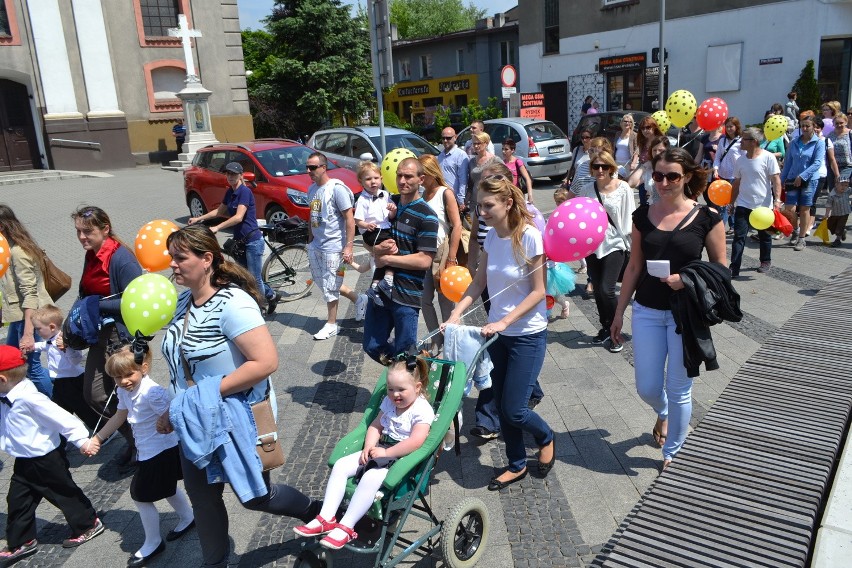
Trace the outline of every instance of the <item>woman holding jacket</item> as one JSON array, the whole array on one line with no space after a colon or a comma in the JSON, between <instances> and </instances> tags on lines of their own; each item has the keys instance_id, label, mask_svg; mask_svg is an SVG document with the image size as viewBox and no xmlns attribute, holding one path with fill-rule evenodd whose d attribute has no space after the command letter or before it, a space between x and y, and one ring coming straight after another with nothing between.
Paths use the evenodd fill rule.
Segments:
<instances>
[{"instance_id":1,"label":"woman holding jacket","mask_svg":"<svg viewBox=\"0 0 852 568\"><path fill-rule=\"evenodd\" d=\"M667 467L680 449L686 437L692 410L691 381L684 365L682 336L678 334L670 303L670 296L684 287L678 272L685 265L701 258L706 247L709 261L727 266L724 227L718 214L709 208L698 206L696 201L706 186L706 173L684 149L672 148L652 159L653 178L661 199L649 206L640 206L633 214L632 249L630 261L625 271L622 286L611 329L611 341L622 344L623 315L635 291L632 315L632 331L636 388L641 398L653 408L658 416L651 434L662 448L663 470ZM667 278L647 275L646 260L666 260L669 264Z\"/></svg>"}]
</instances>

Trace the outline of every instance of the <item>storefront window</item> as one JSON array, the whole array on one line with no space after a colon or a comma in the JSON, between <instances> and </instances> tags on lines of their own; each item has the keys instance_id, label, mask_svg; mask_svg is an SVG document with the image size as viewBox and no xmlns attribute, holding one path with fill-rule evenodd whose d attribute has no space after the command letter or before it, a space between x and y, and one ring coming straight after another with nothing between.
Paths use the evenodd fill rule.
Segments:
<instances>
[{"instance_id":1,"label":"storefront window","mask_svg":"<svg viewBox=\"0 0 852 568\"><path fill-rule=\"evenodd\" d=\"M819 59L818 82L822 101L839 100L843 109L847 108L850 104L850 87L849 80L852 67L852 38L842 38L838 39L822 40Z\"/></svg>"}]
</instances>

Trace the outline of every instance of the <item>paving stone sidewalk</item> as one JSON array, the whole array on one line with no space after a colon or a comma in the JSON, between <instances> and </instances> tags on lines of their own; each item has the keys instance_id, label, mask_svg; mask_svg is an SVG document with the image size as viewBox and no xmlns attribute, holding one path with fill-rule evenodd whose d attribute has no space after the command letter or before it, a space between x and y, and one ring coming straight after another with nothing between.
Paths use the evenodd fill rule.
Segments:
<instances>
[{"instance_id":1,"label":"paving stone sidewalk","mask_svg":"<svg viewBox=\"0 0 852 568\"><path fill-rule=\"evenodd\" d=\"M649 434L655 415L634 393L631 346L616 355L588 341L598 328L594 301L582 297L582 275L578 289L571 297L571 316L550 324L547 355L540 379L547 396L536 409L557 432L557 464L546 480L531 476L499 494L484 490L489 478L506 463L501 442L481 442L466 436L473 419L474 399L465 400L462 454L445 453L438 462L429 499L439 518L468 495L483 499L490 513L491 529L482 566L584 566L590 562L657 475L661 457ZM273 474L273 479L293 485L315 497L321 497L328 472L326 461L335 443L357 422L382 367L365 357L360 346L363 330L352 318L354 308L343 299L340 336L320 343L310 337L322 326L326 307L315 292L303 300L281 305L270 325L282 363L274 377L287 464ZM0 202L9 203L54 261L78 281L84 255L75 237L69 213L80 204L97 204L110 213L119 236L129 243L143 223L159 218L187 221L180 176L152 168L113 172L114 177L0 186ZM772 272L759 275L756 243L748 242L740 280L736 282L746 316L741 323L714 327L714 340L719 356L720 370L702 374L695 382L693 424L697 423L741 365L809 297L852 262L852 246L833 249L813 244L800 253L774 240ZM73 476L102 513L107 532L78 549L61 549L67 529L60 513L46 502L37 511L41 551L16 566L122 566L143 541L141 524L129 495L129 476L121 476L110 460L123 449L123 441L114 441L93 459L71 456ZM293 520L245 511L228 492L234 566L291 566L303 542L292 533ZM169 547L151 566L199 566L200 558L196 536L192 533ZM356 567L370 565L373 559L335 553L335 564ZM0 488L7 488L12 460L0 455ZM176 517L165 503L161 505L163 534L174 527ZM442 566L440 559L414 557L409 566ZM152 376L165 385L165 364L157 358ZM364 286L353 271L347 271L347 284ZM548 202L550 189L539 189L538 203ZM66 311L73 300L69 295L59 303ZM5 505L0 505L0 522L5 521ZM534 460L535 446L529 442L529 455ZM421 337L427 334L421 321Z\"/></svg>"}]
</instances>

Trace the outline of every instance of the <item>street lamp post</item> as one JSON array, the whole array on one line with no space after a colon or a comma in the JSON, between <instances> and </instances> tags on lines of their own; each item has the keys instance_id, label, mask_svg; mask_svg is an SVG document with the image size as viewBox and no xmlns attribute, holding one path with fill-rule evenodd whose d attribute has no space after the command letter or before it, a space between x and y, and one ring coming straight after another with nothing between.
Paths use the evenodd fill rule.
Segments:
<instances>
[{"instance_id":1,"label":"street lamp post","mask_svg":"<svg viewBox=\"0 0 852 568\"><path fill-rule=\"evenodd\" d=\"M658 89L659 95L659 108L663 110L667 96L665 85L665 56L664 39L665 17L665 0L660 0L660 13L659 36L659 55L658 59L659 63L659 85Z\"/></svg>"}]
</instances>

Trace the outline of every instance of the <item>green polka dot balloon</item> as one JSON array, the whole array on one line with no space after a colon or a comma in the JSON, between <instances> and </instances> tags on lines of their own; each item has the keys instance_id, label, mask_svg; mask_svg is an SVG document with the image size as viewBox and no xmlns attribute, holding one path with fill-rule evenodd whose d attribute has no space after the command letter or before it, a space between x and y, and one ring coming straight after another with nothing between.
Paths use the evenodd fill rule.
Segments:
<instances>
[{"instance_id":1,"label":"green polka dot balloon","mask_svg":"<svg viewBox=\"0 0 852 568\"><path fill-rule=\"evenodd\" d=\"M161 274L151 273L142 275L131 281L123 292L120 306L122 318L130 333L134 335L138 331L147 336L152 335L170 322L176 310L177 302L177 294L174 284Z\"/></svg>"},{"instance_id":2,"label":"green polka dot balloon","mask_svg":"<svg viewBox=\"0 0 852 568\"><path fill-rule=\"evenodd\" d=\"M394 195L398 193L396 181L397 168L400 162L407 158L416 158L416 155L410 150L403 148L396 148L387 153L381 163L381 175L383 184L386 190Z\"/></svg>"},{"instance_id":3,"label":"green polka dot balloon","mask_svg":"<svg viewBox=\"0 0 852 568\"><path fill-rule=\"evenodd\" d=\"M697 102L694 96L689 91L683 90L678 90L671 94L665 105L665 109L673 125L679 128L683 128L691 121L695 114L697 109Z\"/></svg>"}]
</instances>

